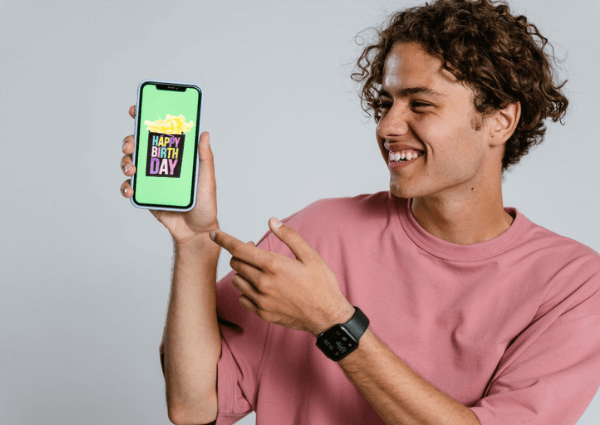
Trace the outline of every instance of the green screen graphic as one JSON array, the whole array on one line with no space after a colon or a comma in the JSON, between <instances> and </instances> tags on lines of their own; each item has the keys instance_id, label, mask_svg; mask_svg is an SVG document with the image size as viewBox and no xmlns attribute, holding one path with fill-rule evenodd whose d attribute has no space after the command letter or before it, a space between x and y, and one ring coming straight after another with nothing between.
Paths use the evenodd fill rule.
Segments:
<instances>
[{"instance_id":1,"label":"green screen graphic","mask_svg":"<svg viewBox=\"0 0 600 425\"><path fill-rule=\"evenodd\" d=\"M141 90L141 103L138 132L137 162L134 186L134 200L139 204L150 206L180 207L185 208L191 206L193 200L194 184L194 166L197 155L197 145L199 126L199 101L200 94L197 89L188 87L185 91L163 90L152 84L144 84Z\"/></svg>"}]
</instances>

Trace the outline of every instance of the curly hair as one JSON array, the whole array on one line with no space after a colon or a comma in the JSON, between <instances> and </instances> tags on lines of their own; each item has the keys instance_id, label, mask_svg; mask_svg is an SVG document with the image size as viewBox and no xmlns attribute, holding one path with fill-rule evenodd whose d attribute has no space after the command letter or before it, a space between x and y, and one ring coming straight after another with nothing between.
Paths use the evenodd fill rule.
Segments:
<instances>
[{"instance_id":1,"label":"curly hair","mask_svg":"<svg viewBox=\"0 0 600 425\"><path fill-rule=\"evenodd\" d=\"M511 103L521 102L521 116L513 134L506 142L502 165L502 174L529 152L529 148L542 142L546 131L544 121L548 116L555 122L564 117L569 102L560 90L568 80L558 86L553 83L553 69L543 49L549 41L540 34L536 26L528 22L526 16L512 16L507 3L502 1L496 6L489 0L436 0L433 4L408 8L391 15L391 23L381 30L376 28L379 37L376 43L365 48L357 62L362 72L350 74L353 81L360 82L366 79L360 93L361 106L370 118L369 110L373 109L376 123L381 119L379 92L382 83L385 58L393 46L399 42L418 42L428 54L442 58L444 68L473 90L474 96L473 104L481 121L472 120L473 129L479 130L484 118ZM542 41L541 48L533 37L538 36ZM375 53L373 60L368 60L371 50ZM369 107L362 107L365 100Z\"/></svg>"}]
</instances>

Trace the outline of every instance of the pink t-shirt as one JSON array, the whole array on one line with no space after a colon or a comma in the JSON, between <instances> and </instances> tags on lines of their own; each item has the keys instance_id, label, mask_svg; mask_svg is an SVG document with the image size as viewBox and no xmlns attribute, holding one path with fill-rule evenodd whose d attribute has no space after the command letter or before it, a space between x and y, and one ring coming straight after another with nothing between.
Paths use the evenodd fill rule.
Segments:
<instances>
[{"instance_id":1,"label":"pink t-shirt","mask_svg":"<svg viewBox=\"0 0 600 425\"><path fill-rule=\"evenodd\" d=\"M461 245L443 241L420 228L409 207L410 199L396 197L388 191L351 197L321 199L283 220L303 237L320 255L336 275L343 295L370 318L370 329L404 362L438 389L473 410L483 425L574 425L592 401L600 384L600 254L587 246L532 223L514 207L503 208L516 219L508 230L491 240L470 245ZM233 424L254 410L258 425L385 424L339 366L318 349L314 335L266 322L239 305L240 292L231 285L232 270L217 285L217 309L222 340L222 353L218 363L218 425ZM269 230L258 243L259 248L295 258L292 251Z\"/></svg>"}]
</instances>

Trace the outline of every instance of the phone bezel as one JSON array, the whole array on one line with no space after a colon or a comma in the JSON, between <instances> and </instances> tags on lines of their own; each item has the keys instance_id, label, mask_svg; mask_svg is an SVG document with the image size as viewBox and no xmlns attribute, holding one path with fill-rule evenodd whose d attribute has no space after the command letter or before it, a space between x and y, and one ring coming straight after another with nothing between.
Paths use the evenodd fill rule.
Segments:
<instances>
[{"instance_id":1,"label":"phone bezel","mask_svg":"<svg viewBox=\"0 0 600 425\"><path fill-rule=\"evenodd\" d=\"M197 135L194 145L194 155L195 159L193 167L192 196L191 204L184 207L158 204L147 204L136 201L136 188L135 173L131 178L130 184L134 191L133 195L130 199L133 206L142 209L149 209L186 212L194 208L197 200L199 162L198 151L201 132L204 98L204 92L200 86L194 83L151 79L145 79L139 83L137 92L136 111L134 126L134 140L135 144L132 161L136 168L136 173L139 171L137 162L139 145L139 129L141 124L140 119L140 108L142 89L146 84L163 85L169 85L197 89L199 92L199 104L198 113L196 118L197 126L195 130Z\"/></svg>"}]
</instances>

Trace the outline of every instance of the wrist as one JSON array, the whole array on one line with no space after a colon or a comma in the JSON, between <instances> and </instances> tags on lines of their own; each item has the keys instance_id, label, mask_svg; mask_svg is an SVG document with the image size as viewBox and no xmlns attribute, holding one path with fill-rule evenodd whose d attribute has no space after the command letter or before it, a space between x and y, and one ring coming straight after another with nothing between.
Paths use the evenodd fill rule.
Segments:
<instances>
[{"instance_id":1,"label":"wrist","mask_svg":"<svg viewBox=\"0 0 600 425\"><path fill-rule=\"evenodd\" d=\"M330 328L321 333L317 338L316 345L328 358L335 361L339 361L343 359L358 348L361 338L367 329L370 323L368 318L359 307L354 307L354 313L350 319L344 322L337 323Z\"/></svg>"},{"instance_id":2,"label":"wrist","mask_svg":"<svg viewBox=\"0 0 600 425\"><path fill-rule=\"evenodd\" d=\"M348 322L353 316L355 312L355 307L346 300L342 304L337 312L329 317L328 319L318 324L317 329L312 333L316 338L322 333L334 326L338 324L342 324Z\"/></svg>"},{"instance_id":3,"label":"wrist","mask_svg":"<svg viewBox=\"0 0 600 425\"><path fill-rule=\"evenodd\" d=\"M209 235L209 231L201 232L189 238L184 241L178 241L173 238L174 249L176 252L187 251L197 251L221 253L220 252L221 247L212 240Z\"/></svg>"}]
</instances>

